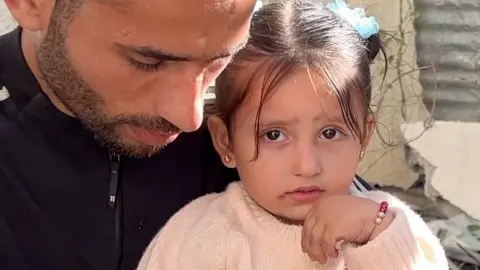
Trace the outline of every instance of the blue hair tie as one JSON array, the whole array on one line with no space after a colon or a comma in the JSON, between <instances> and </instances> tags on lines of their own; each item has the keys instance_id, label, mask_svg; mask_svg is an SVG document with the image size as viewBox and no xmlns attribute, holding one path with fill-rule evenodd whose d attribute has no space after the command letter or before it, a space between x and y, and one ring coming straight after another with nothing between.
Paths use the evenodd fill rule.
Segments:
<instances>
[{"instance_id":1,"label":"blue hair tie","mask_svg":"<svg viewBox=\"0 0 480 270\"><path fill-rule=\"evenodd\" d=\"M259 0L257 0L255 5L254 8L254 12L258 11L263 5L263 2Z\"/></svg>"},{"instance_id":2,"label":"blue hair tie","mask_svg":"<svg viewBox=\"0 0 480 270\"><path fill-rule=\"evenodd\" d=\"M334 2L328 3L326 7L338 15L352 25L352 26L362 37L366 39L375 34L379 33L379 26L376 21L374 17L366 17L364 9L358 8L351 9L343 0L334 0Z\"/></svg>"}]
</instances>

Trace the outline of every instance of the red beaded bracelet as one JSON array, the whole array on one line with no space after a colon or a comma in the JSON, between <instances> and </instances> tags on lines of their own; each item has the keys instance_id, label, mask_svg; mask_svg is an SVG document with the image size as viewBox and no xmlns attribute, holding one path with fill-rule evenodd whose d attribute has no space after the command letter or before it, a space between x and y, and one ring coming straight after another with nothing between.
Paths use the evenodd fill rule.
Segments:
<instances>
[{"instance_id":1,"label":"red beaded bracelet","mask_svg":"<svg viewBox=\"0 0 480 270\"><path fill-rule=\"evenodd\" d=\"M388 211L388 203L384 201L380 203L380 207L376 217L375 222L376 225L380 225L382 222L385 216L387 211Z\"/></svg>"}]
</instances>

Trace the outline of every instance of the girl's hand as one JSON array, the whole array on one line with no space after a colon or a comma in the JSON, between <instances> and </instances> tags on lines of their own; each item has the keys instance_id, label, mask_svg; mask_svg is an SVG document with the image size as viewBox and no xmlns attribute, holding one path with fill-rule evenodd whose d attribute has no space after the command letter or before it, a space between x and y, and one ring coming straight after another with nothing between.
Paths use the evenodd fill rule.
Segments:
<instances>
[{"instance_id":1,"label":"girl's hand","mask_svg":"<svg viewBox=\"0 0 480 270\"><path fill-rule=\"evenodd\" d=\"M309 212L305 220L302 233L302 250L309 255L311 259L317 261L322 264L326 263L328 257L336 258L338 255L339 244L350 243L361 245L365 244L376 237L388 227L394 219L394 215L388 210L380 225L374 224L381 205L373 200L349 195L326 195L318 199Z\"/></svg>"}]
</instances>

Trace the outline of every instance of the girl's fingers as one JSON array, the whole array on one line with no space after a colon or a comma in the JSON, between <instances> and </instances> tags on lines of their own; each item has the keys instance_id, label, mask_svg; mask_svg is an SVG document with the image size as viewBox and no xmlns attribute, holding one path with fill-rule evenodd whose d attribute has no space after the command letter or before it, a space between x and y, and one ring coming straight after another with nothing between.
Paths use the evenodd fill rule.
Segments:
<instances>
[{"instance_id":1,"label":"girl's fingers","mask_svg":"<svg viewBox=\"0 0 480 270\"><path fill-rule=\"evenodd\" d=\"M315 216L313 215L312 214L313 210L313 206L312 209L308 212L304 222L304 224L302 228L302 238L301 240L302 250L304 253L308 253L309 249L309 244L310 234L315 224L316 220Z\"/></svg>"},{"instance_id":2,"label":"girl's fingers","mask_svg":"<svg viewBox=\"0 0 480 270\"><path fill-rule=\"evenodd\" d=\"M320 264L325 264L327 261L327 254L325 254L325 248L323 245L323 238L325 235L325 225L322 223L317 223L313 229L312 228L313 232L310 235L310 249L312 254Z\"/></svg>"},{"instance_id":3,"label":"girl's fingers","mask_svg":"<svg viewBox=\"0 0 480 270\"><path fill-rule=\"evenodd\" d=\"M318 247L320 247L314 256L314 260L318 262L322 265L326 264L326 263L328 259L327 255L323 252L323 250L321 246Z\"/></svg>"},{"instance_id":4,"label":"girl's fingers","mask_svg":"<svg viewBox=\"0 0 480 270\"><path fill-rule=\"evenodd\" d=\"M323 250L328 257L337 258L338 256L337 243L343 240L343 237L339 235L339 234L335 232L335 229L326 228L323 236L323 240L322 244Z\"/></svg>"},{"instance_id":5,"label":"girl's fingers","mask_svg":"<svg viewBox=\"0 0 480 270\"><path fill-rule=\"evenodd\" d=\"M317 261L322 264L326 263L327 258L323 250L322 245L323 232L325 227L322 222L317 219L315 215L307 215L302 231L302 248L303 252L307 253L311 259Z\"/></svg>"},{"instance_id":6,"label":"girl's fingers","mask_svg":"<svg viewBox=\"0 0 480 270\"><path fill-rule=\"evenodd\" d=\"M317 222L312 229L312 232L310 233L309 246L309 251L314 258L321 264L325 264L327 260L327 256L325 252L323 244L323 239L325 230L325 226L322 222Z\"/></svg>"}]
</instances>

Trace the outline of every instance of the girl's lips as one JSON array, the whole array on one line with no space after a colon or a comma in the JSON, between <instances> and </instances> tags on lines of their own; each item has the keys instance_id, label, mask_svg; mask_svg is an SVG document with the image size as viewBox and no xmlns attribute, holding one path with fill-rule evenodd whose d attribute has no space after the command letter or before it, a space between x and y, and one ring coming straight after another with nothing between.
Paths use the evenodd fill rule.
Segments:
<instances>
[{"instance_id":1,"label":"girl's lips","mask_svg":"<svg viewBox=\"0 0 480 270\"><path fill-rule=\"evenodd\" d=\"M298 188L293 191L286 194L287 197L296 202L302 204L312 203L315 201L323 194L324 190L317 186L309 186L307 187L302 187Z\"/></svg>"},{"instance_id":2,"label":"girl's lips","mask_svg":"<svg viewBox=\"0 0 480 270\"><path fill-rule=\"evenodd\" d=\"M293 192L303 192L320 191L324 191L324 190L317 186L303 186L301 187L300 187L294 190Z\"/></svg>"}]
</instances>

